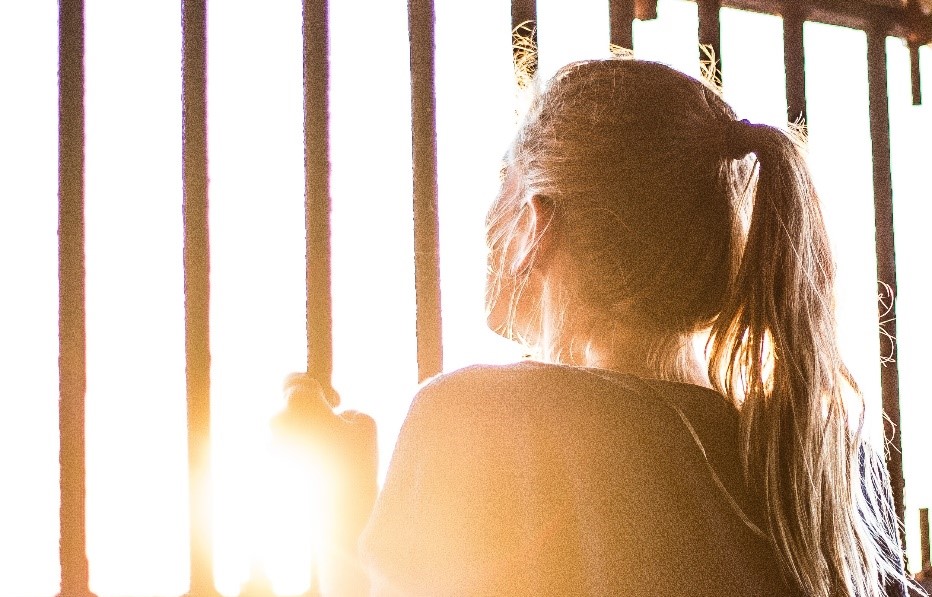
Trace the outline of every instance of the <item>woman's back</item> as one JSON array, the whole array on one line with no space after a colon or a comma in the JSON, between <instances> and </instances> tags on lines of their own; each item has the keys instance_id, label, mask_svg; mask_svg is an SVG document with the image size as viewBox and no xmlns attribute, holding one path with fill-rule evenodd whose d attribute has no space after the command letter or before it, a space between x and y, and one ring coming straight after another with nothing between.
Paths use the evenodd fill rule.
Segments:
<instances>
[{"instance_id":1,"label":"woman's back","mask_svg":"<svg viewBox=\"0 0 932 597\"><path fill-rule=\"evenodd\" d=\"M385 577L375 581L399 594L793 595L781 580L808 597L884 597L905 580L882 455L864 447L864 400L841 357L834 315L834 267L827 233L800 139L775 127L740 121L714 88L663 65L631 59L569 63L537 90L505 158L502 187L487 217L489 258L486 303L489 327L549 364L464 370L434 382L421 392L408 418L366 541L370 561ZM697 384L639 381L629 375Z\"/></svg>"},{"instance_id":2,"label":"woman's back","mask_svg":"<svg viewBox=\"0 0 932 597\"><path fill-rule=\"evenodd\" d=\"M693 433L700 439L710 465L741 511L759 525L759 518L745 496L739 464L737 411L720 394L692 385L653 381L603 371L528 362L508 367L472 367L435 380L419 393L400 437L385 486L364 538L363 552L373 570L374 594L425 595L794 595L781 580L778 562L767 541L757 536L716 484Z\"/></svg>"}]
</instances>

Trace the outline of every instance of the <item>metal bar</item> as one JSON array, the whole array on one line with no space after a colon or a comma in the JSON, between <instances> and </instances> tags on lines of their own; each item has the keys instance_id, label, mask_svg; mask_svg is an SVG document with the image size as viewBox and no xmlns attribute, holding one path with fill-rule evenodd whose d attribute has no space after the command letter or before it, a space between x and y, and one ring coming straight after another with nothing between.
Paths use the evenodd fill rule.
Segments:
<instances>
[{"instance_id":1,"label":"metal bar","mask_svg":"<svg viewBox=\"0 0 932 597\"><path fill-rule=\"evenodd\" d=\"M412 101L412 147L413 179L416 319L418 374L420 382L442 371L442 330L440 284L436 129L434 61L434 0L408 0Z\"/></svg>"},{"instance_id":2,"label":"metal bar","mask_svg":"<svg viewBox=\"0 0 932 597\"><path fill-rule=\"evenodd\" d=\"M536 0L512 0L511 7L511 15L512 19L511 24L513 34L529 35L536 52L538 40L537 29L537 19ZM517 44L513 46L513 58L516 64L524 55L527 50L525 47L519 47ZM535 53L533 63L526 65L528 71L528 75L533 76L536 72L538 63L536 54Z\"/></svg>"},{"instance_id":3,"label":"metal bar","mask_svg":"<svg viewBox=\"0 0 932 597\"><path fill-rule=\"evenodd\" d=\"M906 5L907 12L912 19L915 30L910 32L906 37L910 57L911 67L911 92L913 105L920 106L922 102L921 83L921 75L919 49L922 44L922 37L919 31L923 17L922 11L919 0L907 0ZM929 36L927 36L925 41L929 41Z\"/></svg>"},{"instance_id":4,"label":"metal bar","mask_svg":"<svg viewBox=\"0 0 932 597\"><path fill-rule=\"evenodd\" d=\"M333 352L332 316L330 156L329 141L329 8L327 0L303 0L302 8L305 204L306 260L306 313L307 371L324 389L332 406L338 406L339 397L332 387ZM320 594L320 574L319 561L308 562L311 572L311 585L306 595L315 596Z\"/></svg>"},{"instance_id":5,"label":"metal bar","mask_svg":"<svg viewBox=\"0 0 932 597\"><path fill-rule=\"evenodd\" d=\"M209 333L210 271L208 226L206 52L206 0L182 0L183 67L182 72L182 153L184 244L183 250L184 268L185 341L189 474L191 597L199 597L214 595L211 519L210 446L210 356Z\"/></svg>"},{"instance_id":6,"label":"metal bar","mask_svg":"<svg viewBox=\"0 0 932 597\"><path fill-rule=\"evenodd\" d=\"M922 569L927 569L932 567L932 550L930 550L930 529L929 508L920 508L919 513L920 535L920 564Z\"/></svg>"},{"instance_id":7,"label":"metal bar","mask_svg":"<svg viewBox=\"0 0 932 597\"><path fill-rule=\"evenodd\" d=\"M635 18L642 21L647 20L652 20L658 18L657 8L658 0L635 0Z\"/></svg>"},{"instance_id":8,"label":"metal bar","mask_svg":"<svg viewBox=\"0 0 932 597\"><path fill-rule=\"evenodd\" d=\"M791 8L805 14L805 20L864 30L880 26L885 34L902 38L915 37L921 46L932 41L932 15L924 15L907 7L899 0L878 0L853 2L836 0L786 0L782 4L773 0L721 0L722 6L732 8L774 15L785 14L787 8Z\"/></svg>"},{"instance_id":9,"label":"metal bar","mask_svg":"<svg viewBox=\"0 0 932 597\"><path fill-rule=\"evenodd\" d=\"M61 597L77 597L89 595L88 562L86 552L86 469L85 436L86 358L84 180L85 169L84 56L84 0L60 0L59 5L59 331L59 359L60 497L60 535Z\"/></svg>"},{"instance_id":10,"label":"metal bar","mask_svg":"<svg viewBox=\"0 0 932 597\"><path fill-rule=\"evenodd\" d=\"M610 37L610 43L617 46L628 49L633 49L633 22L635 14L635 7L634 0L609 0L609 7Z\"/></svg>"},{"instance_id":11,"label":"metal bar","mask_svg":"<svg viewBox=\"0 0 932 597\"><path fill-rule=\"evenodd\" d=\"M699 45L709 47L715 60L715 72L717 81L722 82L721 39L720 13L721 7L721 0L697 0L699 29ZM700 49L699 61L705 61L710 58Z\"/></svg>"},{"instance_id":12,"label":"metal bar","mask_svg":"<svg viewBox=\"0 0 932 597\"><path fill-rule=\"evenodd\" d=\"M536 9L536 0L512 0L511 4L512 30L526 23L535 25L537 20Z\"/></svg>"},{"instance_id":13,"label":"metal bar","mask_svg":"<svg viewBox=\"0 0 932 597\"><path fill-rule=\"evenodd\" d=\"M303 64L306 261L306 287L307 363L308 371L330 395L335 405L336 395L332 390L332 305L331 282L331 216L329 138L329 117L328 0L303 0Z\"/></svg>"},{"instance_id":14,"label":"metal bar","mask_svg":"<svg viewBox=\"0 0 932 597\"><path fill-rule=\"evenodd\" d=\"M789 123L798 121L807 122L806 109L805 57L804 50L804 23L806 19L806 15L795 7L794 0L787 0L786 9L783 15L784 41L784 53L786 80L787 114Z\"/></svg>"},{"instance_id":15,"label":"metal bar","mask_svg":"<svg viewBox=\"0 0 932 597\"><path fill-rule=\"evenodd\" d=\"M893 215L889 112L887 82L886 32L878 27L867 31L867 51L870 127L872 147L877 269L879 289L880 337L882 358L881 377L882 398L888 447L887 463L897 516L901 524L904 519L902 448L900 425L899 387L896 339L896 318L895 301L897 293ZM905 546L905 537L901 535L901 542Z\"/></svg>"},{"instance_id":16,"label":"metal bar","mask_svg":"<svg viewBox=\"0 0 932 597\"><path fill-rule=\"evenodd\" d=\"M919 45L913 42L908 43L911 67L911 87L912 101L913 105L917 106L922 104L921 77Z\"/></svg>"}]
</instances>

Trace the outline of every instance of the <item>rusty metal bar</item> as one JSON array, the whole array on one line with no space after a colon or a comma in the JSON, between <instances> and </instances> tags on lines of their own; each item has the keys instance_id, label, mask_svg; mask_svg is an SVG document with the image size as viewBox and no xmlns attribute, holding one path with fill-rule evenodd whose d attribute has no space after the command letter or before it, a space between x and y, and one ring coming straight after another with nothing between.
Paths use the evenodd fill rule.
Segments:
<instances>
[{"instance_id":1,"label":"rusty metal bar","mask_svg":"<svg viewBox=\"0 0 932 597\"><path fill-rule=\"evenodd\" d=\"M919 44L912 42L908 42L911 70L911 92L913 105L917 106L922 104L921 79L920 59Z\"/></svg>"},{"instance_id":2,"label":"rusty metal bar","mask_svg":"<svg viewBox=\"0 0 932 597\"><path fill-rule=\"evenodd\" d=\"M537 17L536 12L536 0L512 0L511 4L512 30L526 23L530 23L532 26L536 24ZM535 40L536 43L536 35Z\"/></svg>"},{"instance_id":3,"label":"rusty metal bar","mask_svg":"<svg viewBox=\"0 0 932 597\"><path fill-rule=\"evenodd\" d=\"M932 568L932 550L930 550L930 529L929 508L920 508L919 513L920 537L920 564L922 569Z\"/></svg>"},{"instance_id":4,"label":"rusty metal bar","mask_svg":"<svg viewBox=\"0 0 932 597\"><path fill-rule=\"evenodd\" d=\"M60 0L59 5L59 317L59 365L60 495L60 535L61 597L82 597L90 594L86 548L86 463L85 440L86 355L84 179L85 171L84 4L83 0Z\"/></svg>"},{"instance_id":5,"label":"rusty metal bar","mask_svg":"<svg viewBox=\"0 0 932 597\"><path fill-rule=\"evenodd\" d=\"M911 92L913 105L922 105L920 58L919 51L920 46L929 41L931 36L927 34L924 40L921 31L921 24L923 17L922 11L919 0L907 0L906 5L906 10L911 19L915 29L906 36L907 46L908 44L911 66Z\"/></svg>"},{"instance_id":6,"label":"rusty metal bar","mask_svg":"<svg viewBox=\"0 0 932 597\"><path fill-rule=\"evenodd\" d=\"M639 20L652 20L658 18L657 8L658 0L634 0L635 4L635 18Z\"/></svg>"},{"instance_id":7,"label":"rusty metal bar","mask_svg":"<svg viewBox=\"0 0 932 597\"><path fill-rule=\"evenodd\" d=\"M895 302L897 295L894 234L890 141L889 104L887 86L886 32L878 26L867 31L867 49L870 125L872 149L877 271L879 290L880 340L882 361L881 372L882 403L885 416L885 432L889 448L887 462L896 512L900 522L904 521L904 483L900 421L899 387L896 337L896 317ZM901 535L901 542L905 546L905 537Z\"/></svg>"},{"instance_id":8,"label":"rusty metal bar","mask_svg":"<svg viewBox=\"0 0 932 597\"><path fill-rule=\"evenodd\" d=\"M184 273L185 339L189 476L191 597L203 597L217 594L214 585L211 521L210 444L210 353L209 334L210 272L208 218L208 185L206 65L206 0L182 0L183 67L182 72L182 158L184 242L183 253Z\"/></svg>"},{"instance_id":9,"label":"rusty metal bar","mask_svg":"<svg viewBox=\"0 0 932 597\"><path fill-rule=\"evenodd\" d=\"M716 77L717 81L722 81L721 40L721 33L720 16L721 4L720 0L697 0L699 31L699 45L710 47L715 60ZM700 50L700 61L709 60L702 49Z\"/></svg>"},{"instance_id":10,"label":"rusty metal bar","mask_svg":"<svg viewBox=\"0 0 932 597\"><path fill-rule=\"evenodd\" d=\"M303 71L306 259L306 287L307 363L308 371L328 393L335 406L336 393L332 391L332 311L331 276L331 219L329 140L329 71L328 0L303 0Z\"/></svg>"},{"instance_id":11,"label":"rusty metal bar","mask_svg":"<svg viewBox=\"0 0 932 597\"><path fill-rule=\"evenodd\" d=\"M628 49L633 49L633 21L635 17L635 5L634 0L609 0L610 43L617 46Z\"/></svg>"},{"instance_id":12,"label":"rusty metal bar","mask_svg":"<svg viewBox=\"0 0 932 597\"><path fill-rule=\"evenodd\" d=\"M784 55L786 79L787 114L789 122L803 121L807 123L806 108L805 61L804 46L804 23L807 16L797 8L794 0L787 0L786 7L783 16L784 42Z\"/></svg>"},{"instance_id":13,"label":"rusty metal bar","mask_svg":"<svg viewBox=\"0 0 932 597\"><path fill-rule=\"evenodd\" d=\"M412 156L413 170L416 319L418 374L420 382L442 371L442 331L440 281L436 127L436 110L434 64L434 0L408 0L412 101Z\"/></svg>"},{"instance_id":14,"label":"rusty metal bar","mask_svg":"<svg viewBox=\"0 0 932 597\"><path fill-rule=\"evenodd\" d=\"M907 7L899 0L844 1L834 0L785 0L782 4L773 0L721 0L721 6L761 13L778 15L784 14L788 8L797 10L805 15L806 20L840 26L865 30L881 26L884 34L903 38L915 35L921 46L932 41L932 16L922 14Z\"/></svg>"},{"instance_id":15,"label":"rusty metal bar","mask_svg":"<svg viewBox=\"0 0 932 597\"><path fill-rule=\"evenodd\" d=\"M536 0L512 0L511 5L511 26L513 35L517 34L530 36L532 42L535 49L537 48L538 39L537 32L537 17ZM526 48L520 47L516 44L513 48L513 58L516 63L521 59ZM534 63L527 65L529 75L533 76L536 72L537 68L537 60L535 55Z\"/></svg>"},{"instance_id":16,"label":"rusty metal bar","mask_svg":"<svg viewBox=\"0 0 932 597\"><path fill-rule=\"evenodd\" d=\"M333 407L338 406L339 396L332 388L333 349L332 322L332 282L329 116L329 6L327 0L303 0L302 8L305 201L306 264L306 314L307 372L319 382ZM318 561L308 562L311 572L311 586L306 595L320 595L320 571Z\"/></svg>"}]
</instances>

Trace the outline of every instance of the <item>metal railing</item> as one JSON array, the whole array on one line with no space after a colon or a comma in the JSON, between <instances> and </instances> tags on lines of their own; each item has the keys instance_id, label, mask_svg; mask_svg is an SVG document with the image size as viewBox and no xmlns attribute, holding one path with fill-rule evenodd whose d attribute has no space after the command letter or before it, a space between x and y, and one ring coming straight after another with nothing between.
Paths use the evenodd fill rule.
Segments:
<instances>
[{"instance_id":1,"label":"metal railing","mask_svg":"<svg viewBox=\"0 0 932 597\"><path fill-rule=\"evenodd\" d=\"M60 375L61 597L89 596L85 522L85 451L84 422L86 379L84 213L84 0L59 0L59 184ZM191 597L215 596L210 526L210 421L209 268L206 97L206 0L182 0L183 58L183 139L185 337L191 532ZM828 0L699 0L699 40L720 55L719 9L729 7L779 14L783 17L788 119L805 119L806 103L803 23L810 20L865 29L868 37L868 63L878 279L895 296L896 288L885 39L888 34L905 38L911 51L913 102L920 103L918 48L932 40L932 17L924 14L915 1L840 2ZM329 391L332 365L328 95L328 0L303 0L305 181L308 371ZM411 76L417 349L418 377L424 380L442 370L439 252L438 247L436 113L434 87L434 1L408 0ZM903 518L903 479L899 415L898 375L895 344L882 371L883 408L889 421L889 468L898 515ZM656 0L609 0L610 43L632 47L632 20L656 17ZM512 26L537 20L534 0L512 0ZM892 299L889 312L882 318L882 343L896 336Z\"/></svg>"}]
</instances>

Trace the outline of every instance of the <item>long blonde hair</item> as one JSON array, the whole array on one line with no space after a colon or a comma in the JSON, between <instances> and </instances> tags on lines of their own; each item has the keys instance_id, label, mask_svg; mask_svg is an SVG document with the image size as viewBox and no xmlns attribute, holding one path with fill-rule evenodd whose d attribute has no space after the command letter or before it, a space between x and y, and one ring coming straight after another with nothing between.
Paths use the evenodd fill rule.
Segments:
<instances>
[{"instance_id":1,"label":"long blonde hair","mask_svg":"<svg viewBox=\"0 0 932 597\"><path fill-rule=\"evenodd\" d=\"M709 378L714 387L733 400L740 410L740 443L746 486L764 514L763 526L787 579L810 597L880 597L889 583L907 583L883 459L862 440L864 401L841 357L836 334L833 299L834 267L816 193L796 138L777 128L737 121L734 113L711 86L657 63L617 59L573 63L563 68L535 95L509 153L507 169L520 177L518 192L501 196L488 214L491 278L487 303L507 300L509 316L501 332L510 335L534 261L517 274L505 258L525 198L544 197L553 206L552 241L568 264L559 292L565 310L552 345L541 347L551 361L572 360L574 346L584 345L588 334L623 327L650 344L646 348L659 372L676 378L676 365L666 361L684 338L709 329Z\"/></svg>"}]
</instances>

